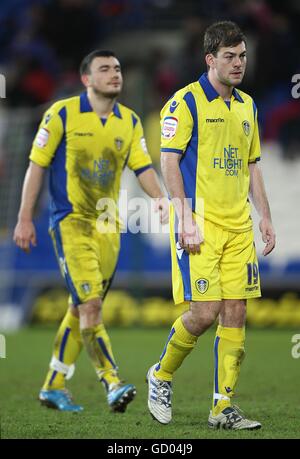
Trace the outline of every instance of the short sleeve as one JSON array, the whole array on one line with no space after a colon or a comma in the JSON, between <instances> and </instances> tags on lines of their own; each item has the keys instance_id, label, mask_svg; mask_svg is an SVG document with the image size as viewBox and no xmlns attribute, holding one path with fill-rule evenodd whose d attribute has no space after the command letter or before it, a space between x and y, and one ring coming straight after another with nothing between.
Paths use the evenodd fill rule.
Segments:
<instances>
[{"instance_id":1,"label":"short sleeve","mask_svg":"<svg viewBox=\"0 0 300 459\"><path fill-rule=\"evenodd\" d=\"M254 119L254 130L251 144L250 148L249 159L249 163L253 163L259 161L261 156L260 140L259 136L259 132L257 116L257 110L254 102L253 101Z\"/></svg>"},{"instance_id":2,"label":"short sleeve","mask_svg":"<svg viewBox=\"0 0 300 459\"><path fill-rule=\"evenodd\" d=\"M192 134L193 124L193 119L187 103L181 96L175 94L171 100L165 105L161 112L161 152L166 152L182 154L184 153Z\"/></svg>"},{"instance_id":3,"label":"short sleeve","mask_svg":"<svg viewBox=\"0 0 300 459\"><path fill-rule=\"evenodd\" d=\"M130 169L134 171L137 176L152 166L152 161L147 149L146 141L144 137L143 127L140 120L138 116L132 113L133 129L133 136L127 165Z\"/></svg>"},{"instance_id":4,"label":"short sleeve","mask_svg":"<svg viewBox=\"0 0 300 459\"><path fill-rule=\"evenodd\" d=\"M64 107L58 111L55 103L44 115L39 127L33 143L30 155L30 160L42 167L46 167L49 166L61 141L64 131L64 126L66 118L66 108Z\"/></svg>"}]
</instances>

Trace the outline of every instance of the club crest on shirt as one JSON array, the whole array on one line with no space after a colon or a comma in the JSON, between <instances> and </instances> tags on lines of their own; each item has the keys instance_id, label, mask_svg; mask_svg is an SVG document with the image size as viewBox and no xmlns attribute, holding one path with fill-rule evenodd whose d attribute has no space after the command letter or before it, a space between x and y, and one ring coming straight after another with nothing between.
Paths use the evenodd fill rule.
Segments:
<instances>
[{"instance_id":1,"label":"club crest on shirt","mask_svg":"<svg viewBox=\"0 0 300 459\"><path fill-rule=\"evenodd\" d=\"M195 284L198 292L202 294L204 294L208 289L209 285L209 281L203 278L196 280Z\"/></svg>"},{"instance_id":2,"label":"club crest on shirt","mask_svg":"<svg viewBox=\"0 0 300 459\"><path fill-rule=\"evenodd\" d=\"M89 294L91 291L91 287L89 283L88 282L84 282L86 283L81 284L81 288L85 294Z\"/></svg>"},{"instance_id":3,"label":"club crest on shirt","mask_svg":"<svg viewBox=\"0 0 300 459\"><path fill-rule=\"evenodd\" d=\"M122 138L118 137L114 139L115 143L115 145L118 151L120 151L122 148L124 142Z\"/></svg>"},{"instance_id":4,"label":"club crest on shirt","mask_svg":"<svg viewBox=\"0 0 300 459\"><path fill-rule=\"evenodd\" d=\"M248 136L250 132L250 123L246 120L245 119L242 123L243 129L246 136Z\"/></svg>"}]
</instances>

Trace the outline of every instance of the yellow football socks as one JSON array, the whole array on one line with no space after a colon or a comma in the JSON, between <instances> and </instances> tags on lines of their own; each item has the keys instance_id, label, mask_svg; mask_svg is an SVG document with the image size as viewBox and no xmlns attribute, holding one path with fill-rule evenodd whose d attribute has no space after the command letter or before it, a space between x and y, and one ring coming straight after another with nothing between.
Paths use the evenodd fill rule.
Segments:
<instances>
[{"instance_id":1,"label":"yellow football socks","mask_svg":"<svg viewBox=\"0 0 300 459\"><path fill-rule=\"evenodd\" d=\"M82 338L89 356L95 369L99 379L107 390L110 384L120 382L117 372L118 369L114 360L110 340L103 324L101 323L93 327L81 330Z\"/></svg>"},{"instance_id":2,"label":"yellow football socks","mask_svg":"<svg viewBox=\"0 0 300 459\"><path fill-rule=\"evenodd\" d=\"M79 319L73 315L69 309L68 310L60 326L54 341L54 350L53 355L58 361L67 366L74 364L82 348L82 340L79 327ZM47 374L43 387L44 390L56 390L65 388L65 374L56 370L50 368Z\"/></svg>"},{"instance_id":3,"label":"yellow football socks","mask_svg":"<svg viewBox=\"0 0 300 459\"><path fill-rule=\"evenodd\" d=\"M214 384L214 398L212 411L213 415L217 415L227 407L231 405L230 400L234 393L235 388L240 371L240 366L244 357L245 328L235 328L223 327L219 325L216 334L214 348L215 363Z\"/></svg>"},{"instance_id":4,"label":"yellow football socks","mask_svg":"<svg viewBox=\"0 0 300 459\"><path fill-rule=\"evenodd\" d=\"M154 373L154 376L161 380L170 381L172 380L173 374L181 365L186 356L192 351L197 341L198 337L189 333L183 324L181 316L174 323L173 325L158 365Z\"/></svg>"}]
</instances>

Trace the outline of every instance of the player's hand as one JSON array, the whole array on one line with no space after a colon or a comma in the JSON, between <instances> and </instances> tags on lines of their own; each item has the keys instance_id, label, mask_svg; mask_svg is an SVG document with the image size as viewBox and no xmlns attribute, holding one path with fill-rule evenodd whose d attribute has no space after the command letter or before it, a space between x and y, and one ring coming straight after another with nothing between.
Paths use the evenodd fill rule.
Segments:
<instances>
[{"instance_id":1,"label":"player's hand","mask_svg":"<svg viewBox=\"0 0 300 459\"><path fill-rule=\"evenodd\" d=\"M155 201L155 205L154 210L155 212L159 212L160 219L160 223L163 224L164 224L168 223L169 219L169 201L167 197L162 197L164 198L157 198Z\"/></svg>"},{"instance_id":2,"label":"player's hand","mask_svg":"<svg viewBox=\"0 0 300 459\"><path fill-rule=\"evenodd\" d=\"M263 251L263 255L266 256L274 249L276 241L276 237L273 226L271 220L267 219L262 219L259 224L259 228L262 234L262 239L265 244L266 244L264 249Z\"/></svg>"},{"instance_id":3,"label":"player's hand","mask_svg":"<svg viewBox=\"0 0 300 459\"><path fill-rule=\"evenodd\" d=\"M34 225L32 221L21 221L19 220L15 228L14 233L13 239L17 246L19 247L27 253L31 252L30 251L30 243L33 247L37 245L36 238L36 233Z\"/></svg>"},{"instance_id":4,"label":"player's hand","mask_svg":"<svg viewBox=\"0 0 300 459\"><path fill-rule=\"evenodd\" d=\"M200 246L202 242L203 244L204 239L202 234L197 224L191 215L190 217L184 219L184 221L180 220L178 228L178 240L180 245L187 253L192 254L200 254Z\"/></svg>"}]
</instances>

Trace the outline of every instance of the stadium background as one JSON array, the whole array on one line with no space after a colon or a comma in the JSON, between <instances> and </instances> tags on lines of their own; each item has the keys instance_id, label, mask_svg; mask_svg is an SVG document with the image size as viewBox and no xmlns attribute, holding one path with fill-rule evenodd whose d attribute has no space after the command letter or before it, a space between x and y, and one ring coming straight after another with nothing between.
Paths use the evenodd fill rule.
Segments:
<instances>
[{"instance_id":1,"label":"stadium background","mask_svg":"<svg viewBox=\"0 0 300 459\"><path fill-rule=\"evenodd\" d=\"M0 99L0 332L6 334L18 330L22 338L22 329L29 324L57 324L65 313L67 296L60 276L47 230L48 220L48 197L46 183L35 213L38 243L29 256L24 254L12 244L12 232L16 221L23 178L28 162L28 156L33 136L43 112L53 101L83 91L78 76L78 67L82 57L95 47L113 49L121 61L125 83L120 101L134 109L142 117L148 147L159 172L159 110L176 89L194 80L205 70L202 49L203 31L214 20L231 19L237 21L248 37L248 65L245 79L241 88L253 96L258 107L263 154L261 162L277 235L277 248L268 258L260 260L263 299L250 302L248 321L250 327L285 329L288 353L290 338L300 327L300 245L299 241L300 209L300 100L292 97L292 76L300 72L299 38L300 3L292 0L280 1L194 0L1 0L0 17L0 73L6 77L6 98ZM167 235L135 234L122 234L122 249L112 289L105 303L104 319L108 327L156 327L170 325L181 309L172 307L171 291L170 258ZM133 173L125 171L123 184L130 196L142 196ZM256 243L260 255L263 245L256 229ZM253 211L254 222L259 221ZM292 359L289 353L283 358Z\"/></svg>"}]
</instances>

